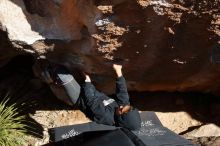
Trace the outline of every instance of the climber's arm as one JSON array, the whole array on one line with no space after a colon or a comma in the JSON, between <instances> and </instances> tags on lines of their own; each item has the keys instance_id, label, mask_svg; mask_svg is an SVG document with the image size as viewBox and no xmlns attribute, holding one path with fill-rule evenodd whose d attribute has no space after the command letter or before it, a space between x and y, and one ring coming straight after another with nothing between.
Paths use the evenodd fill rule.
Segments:
<instances>
[{"instance_id":1,"label":"climber's arm","mask_svg":"<svg viewBox=\"0 0 220 146\"><path fill-rule=\"evenodd\" d=\"M127 93L127 88L126 84L125 79L123 76L122 71L122 67L121 65L113 64L113 68L115 71L117 76L116 83L116 100L120 107L121 106L130 105L128 91Z\"/></svg>"}]
</instances>

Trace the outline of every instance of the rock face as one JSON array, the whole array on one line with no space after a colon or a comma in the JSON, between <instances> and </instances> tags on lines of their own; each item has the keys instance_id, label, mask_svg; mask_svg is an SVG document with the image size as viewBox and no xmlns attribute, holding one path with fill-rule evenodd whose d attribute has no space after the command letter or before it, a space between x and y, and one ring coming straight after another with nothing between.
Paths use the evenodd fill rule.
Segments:
<instances>
[{"instance_id":1,"label":"rock face","mask_svg":"<svg viewBox=\"0 0 220 146\"><path fill-rule=\"evenodd\" d=\"M124 73L127 79L129 89L139 91L156 91L160 90L169 91L196 91L218 93L220 86L220 65L216 63L220 58L218 58L220 38L220 11L219 13L220 2L216 0L203 0L203 1L191 0L116 0L110 1L64 0L0 0L0 65L4 65L8 60L17 55L30 53L35 57L40 55L44 55L51 61L65 65L72 71L76 66L83 68L90 73L98 88L108 93L114 93L114 75L111 69L111 61L124 63Z\"/></svg>"}]
</instances>

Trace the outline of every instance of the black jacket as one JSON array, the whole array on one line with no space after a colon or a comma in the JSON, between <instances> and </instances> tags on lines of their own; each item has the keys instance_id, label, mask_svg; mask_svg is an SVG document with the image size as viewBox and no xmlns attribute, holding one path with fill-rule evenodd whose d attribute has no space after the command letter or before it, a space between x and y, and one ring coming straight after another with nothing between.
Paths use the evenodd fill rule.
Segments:
<instances>
[{"instance_id":1,"label":"black jacket","mask_svg":"<svg viewBox=\"0 0 220 146\"><path fill-rule=\"evenodd\" d=\"M90 82L85 82L82 89L82 93L80 98L81 102L80 103L81 109L85 112L87 116L96 122L101 124L112 125L120 126L128 128L131 127L130 129L136 129L140 127L140 116L137 110L136 109L126 114L120 115L115 114L116 108L117 108L121 105L130 105L129 98L129 96L127 90L125 79L124 77L120 77L116 79L116 97L113 99L100 92L95 89L94 85Z\"/></svg>"}]
</instances>

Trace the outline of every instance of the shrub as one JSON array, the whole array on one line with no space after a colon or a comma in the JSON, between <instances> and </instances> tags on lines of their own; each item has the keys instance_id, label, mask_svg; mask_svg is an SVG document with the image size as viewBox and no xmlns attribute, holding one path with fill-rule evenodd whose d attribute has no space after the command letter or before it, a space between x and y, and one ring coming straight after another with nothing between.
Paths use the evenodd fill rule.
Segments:
<instances>
[{"instance_id":1,"label":"shrub","mask_svg":"<svg viewBox=\"0 0 220 146\"><path fill-rule=\"evenodd\" d=\"M18 109L16 108L16 104L14 104L8 105L8 103L9 99L5 100L3 100L0 104L0 146L12 146L23 145L24 143L24 138L26 134L27 130L26 131L27 126L23 123L25 120L25 116L20 115Z\"/></svg>"}]
</instances>

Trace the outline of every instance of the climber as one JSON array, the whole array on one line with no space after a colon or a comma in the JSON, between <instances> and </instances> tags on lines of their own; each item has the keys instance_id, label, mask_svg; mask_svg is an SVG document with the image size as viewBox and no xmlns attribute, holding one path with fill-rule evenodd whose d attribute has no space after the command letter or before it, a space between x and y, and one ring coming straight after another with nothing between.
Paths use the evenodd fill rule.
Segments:
<instances>
[{"instance_id":1,"label":"climber","mask_svg":"<svg viewBox=\"0 0 220 146\"><path fill-rule=\"evenodd\" d=\"M115 71L117 76L116 83L116 95L115 99L111 98L100 92L96 90L94 86L91 82L89 75L85 74L85 82L83 86L84 92L84 96L83 96L85 104L85 105L89 107L90 112L93 116L93 120L97 122L98 123L117 126L124 127L131 130L136 130L140 128L141 122L140 116L137 110L130 105L129 98L126 85L125 80L122 73L122 67L121 65L113 64L113 67Z\"/></svg>"},{"instance_id":2,"label":"climber","mask_svg":"<svg viewBox=\"0 0 220 146\"><path fill-rule=\"evenodd\" d=\"M36 76L40 77L42 79L48 84L55 95L60 99L70 105L75 105L91 119L100 124L113 125L126 128L132 130L136 130L140 128L141 122L140 116L137 109L133 108L130 104L126 85L125 80L122 73L122 65L113 64L113 68L115 71L117 76L116 83L116 96L114 99L107 96L105 94L98 91L91 82L91 80L88 74L83 73L85 80L80 86L74 78L67 70L64 66L58 65L52 65L47 61L39 61L33 68ZM39 73L39 63L48 64L42 69L41 73Z\"/></svg>"}]
</instances>

